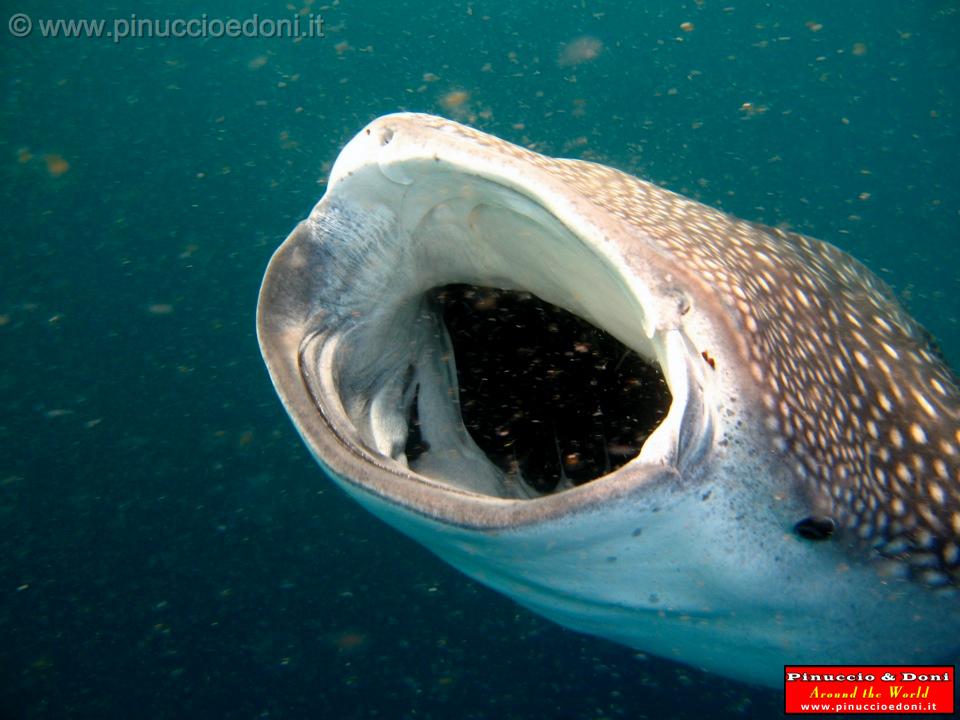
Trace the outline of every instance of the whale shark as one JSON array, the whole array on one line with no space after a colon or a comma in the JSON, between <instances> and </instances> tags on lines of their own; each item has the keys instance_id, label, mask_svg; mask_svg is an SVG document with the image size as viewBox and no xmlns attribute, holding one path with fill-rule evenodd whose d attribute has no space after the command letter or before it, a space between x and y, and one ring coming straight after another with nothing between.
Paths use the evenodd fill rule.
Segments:
<instances>
[{"instance_id":1,"label":"whale shark","mask_svg":"<svg viewBox=\"0 0 960 720\"><path fill-rule=\"evenodd\" d=\"M375 119L346 144L333 165L324 196L276 250L265 272L257 308L257 335L270 378L296 429L325 474L361 505L462 572L562 626L749 683L778 687L785 664L942 662L960 651L960 390L928 335L870 270L835 246L790 231L747 222L604 165L543 155L444 118L403 112Z\"/></svg>"}]
</instances>

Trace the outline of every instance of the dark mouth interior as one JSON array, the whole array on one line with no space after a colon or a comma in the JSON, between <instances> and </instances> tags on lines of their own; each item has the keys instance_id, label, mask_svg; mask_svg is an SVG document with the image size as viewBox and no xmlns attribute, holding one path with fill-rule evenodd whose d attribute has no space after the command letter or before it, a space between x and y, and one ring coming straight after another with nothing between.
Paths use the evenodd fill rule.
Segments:
<instances>
[{"instance_id":1,"label":"dark mouth interior","mask_svg":"<svg viewBox=\"0 0 960 720\"><path fill-rule=\"evenodd\" d=\"M450 285L432 290L428 297L442 314L454 348L462 420L476 443L505 474L519 474L538 493L549 493L568 486L582 484L621 467L638 454L644 441L664 418L670 406L671 395L659 367L642 358L607 333L576 316L527 293L466 285ZM427 449L420 434L414 401L406 450L408 460L413 461Z\"/></svg>"}]
</instances>

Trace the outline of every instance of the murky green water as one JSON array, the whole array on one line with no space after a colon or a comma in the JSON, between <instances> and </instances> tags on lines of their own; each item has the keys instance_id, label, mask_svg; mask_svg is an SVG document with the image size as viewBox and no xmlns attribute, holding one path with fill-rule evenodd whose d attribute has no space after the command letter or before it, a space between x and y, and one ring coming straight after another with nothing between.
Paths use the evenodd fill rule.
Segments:
<instances>
[{"instance_id":1,"label":"murky green water","mask_svg":"<svg viewBox=\"0 0 960 720\"><path fill-rule=\"evenodd\" d=\"M443 113L541 151L609 163L747 218L791 227L842 246L880 273L935 336L955 368L960 362L960 201L956 3L712 2L352 2L295 4L160 2L121 4L34 2L4 9L29 14L35 28L22 39L0 28L0 229L0 700L5 718L626 718L775 717L783 697L560 630L466 580L347 501L324 480L301 446L270 386L254 339L253 316L259 282L269 254L319 197L337 149L370 118L401 109ZM43 38L38 21L59 18L197 18L245 18L255 11L268 19L322 13L325 38Z\"/></svg>"}]
</instances>

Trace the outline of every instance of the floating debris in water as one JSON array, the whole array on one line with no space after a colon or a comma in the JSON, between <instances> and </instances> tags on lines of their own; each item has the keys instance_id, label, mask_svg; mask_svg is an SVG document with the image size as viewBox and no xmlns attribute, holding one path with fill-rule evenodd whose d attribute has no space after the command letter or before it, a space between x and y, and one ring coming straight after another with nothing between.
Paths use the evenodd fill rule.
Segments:
<instances>
[{"instance_id":1,"label":"floating debris in water","mask_svg":"<svg viewBox=\"0 0 960 720\"><path fill-rule=\"evenodd\" d=\"M75 411L68 409L63 409L59 408L46 411L43 413L46 418L50 419L54 419L67 416L73 415Z\"/></svg>"},{"instance_id":2,"label":"floating debris in water","mask_svg":"<svg viewBox=\"0 0 960 720\"><path fill-rule=\"evenodd\" d=\"M47 172L50 176L55 178L60 177L68 172L70 168L69 164L61 155L54 153L46 154L43 157Z\"/></svg>"},{"instance_id":3,"label":"floating debris in water","mask_svg":"<svg viewBox=\"0 0 960 720\"><path fill-rule=\"evenodd\" d=\"M466 91L462 90L455 90L447 93L441 98L440 103L446 110L453 110L461 108L470 98L470 94Z\"/></svg>"},{"instance_id":4,"label":"floating debris in water","mask_svg":"<svg viewBox=\"0 0 960 720\"><path fill-rule=\"evenodd\" d=\"M601 40L592 36L582 36L573 40L564 46L561 51L557 61L558 66L563 67L567 67L574 66L593 61L603 52L604 46Z\"/></svg>"},{"instance_id":5,"label":"floating debris in water","mask_svg":"<svg viewBox=\"0 0 960 720\"><path fill-rule=\"evenodd\" d=\"M369 636L365 633L354 631L348 631L336 634L332 638L332 642L336 649L342 652L351 653L359 651L365 648L369 641Z\"/></svg>"}]
</instances>

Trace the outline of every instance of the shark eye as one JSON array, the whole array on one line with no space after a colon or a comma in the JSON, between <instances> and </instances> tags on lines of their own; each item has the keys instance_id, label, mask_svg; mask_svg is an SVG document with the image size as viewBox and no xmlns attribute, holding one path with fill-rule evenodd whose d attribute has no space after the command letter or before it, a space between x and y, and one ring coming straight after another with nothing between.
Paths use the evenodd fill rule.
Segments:
<instances>
[{"instance_id":1,"label":"shark eye","mask_svg":"<svg viewBox=\"0 0 960 720\"><path fill-rule=\"evenodd\" d=\"M835 523L833 519L828 517L823 517L809 516L796 523L793 530L803 539L815 541L820 541L829 539L832 535L835 529Z\"/></svg>"}]
</instances>

